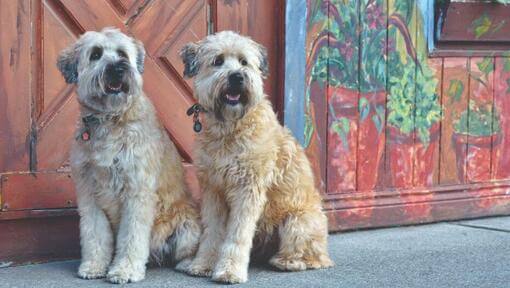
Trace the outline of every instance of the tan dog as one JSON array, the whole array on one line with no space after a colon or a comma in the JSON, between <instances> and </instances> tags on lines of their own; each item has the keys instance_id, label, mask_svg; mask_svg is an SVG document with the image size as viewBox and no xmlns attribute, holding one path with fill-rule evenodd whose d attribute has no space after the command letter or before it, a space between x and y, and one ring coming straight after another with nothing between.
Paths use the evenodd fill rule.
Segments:
<instances>
[{"instance_id":1,"label":"tan dog","mask_svg":"<svg viewBox=\"0 0 510 288\"><path fill-rule=\"evenodd\" d=\"M142 90L142 74L145 51L141 43L127 36L116 29L107 28L99 32L90 31L84 34L77 42L66 49L60 54L57 65L68 83L76 83L81 113L79 126L71 156L72 175L76 185L80 222L82 261L77 275L86 279L105 277L112 283L136 282L143 279L150 253L159 262L170 260L176 262L191 258L196 250L201 231L198 215L187 192L180 158L176 149L159 123L153 106Z\"/></svg>"},{"instance_id":2,"label":"tan dog","mask_svg":"<svg viewBox=\"0 0 510 288\"><path fill-rule=\"evenodd\" d=\"M180 51L185 67L184 76L194 77L195 94L200 105L207 111L204 115L204 131L197 136L198 144L195 161L203 194L202 215L204 231L196 257L188 267L183 267L187 273L200 276L212 276L213 280L229 283L239 283L247 281L247 273L253 238L262 239L263 244L268 242L273 234L278 235L279 250L270 260L271 264L280 269L292 271L329 267L333 265L327 253L327 219L322 211L321 197L315 187L311 168L305 153L287 129L280 125L270 104L263 92L263 77L267 72L266 52L264 48L250 39L226 30L210 36L197 43L189 43Z\"/></svg>"}]
</instances>

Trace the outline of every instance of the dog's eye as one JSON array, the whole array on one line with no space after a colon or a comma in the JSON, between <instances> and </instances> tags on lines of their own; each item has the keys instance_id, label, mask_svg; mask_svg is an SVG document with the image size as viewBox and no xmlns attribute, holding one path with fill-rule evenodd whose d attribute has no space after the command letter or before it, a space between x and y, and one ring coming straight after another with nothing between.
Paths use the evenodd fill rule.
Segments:
<instances>
[{"instance_id":1,"label":"dog's eye","mask_svg":"<svg viewBox=\"0 0 510 288\"><path fill-rule=\"evenodd\" d=\"M239 60L242 66L246 66L248 63L246 59L242 58Z\"/></svg>"},{"instance_id":2,"label":"dog's eye","mask_svg":"<svg viewBox=\"0 0 510 288\"><path fill-rule=\"evenodd\" d=\"M128 59L128 56L124 50L119 49L118 51L117 49L117 52L119 56L119 57L123 58Z\"/></svg>"},{"instance_id":3,"label":"dog's eye","mask_svg":"<svg viewBox=\"0 0 510 288\"><path fill-rule=\"evenodd\" d=\"M95 61L100 59L103 53L103 52L102 48L98 47L94 47L90 55L90 59L91 61Z\"/></svg>"},{"instance_id":4,"label":"dog's eye","mask_svg":"<svg viewBox=\"0 0 510 288\"><path fill-rule=\"evenodd\" d=\"M221 55L217 57L216 57L213 64L215 66L219 66L223 65L224 61L223 56Z\"/></svg>"}]
</instances>

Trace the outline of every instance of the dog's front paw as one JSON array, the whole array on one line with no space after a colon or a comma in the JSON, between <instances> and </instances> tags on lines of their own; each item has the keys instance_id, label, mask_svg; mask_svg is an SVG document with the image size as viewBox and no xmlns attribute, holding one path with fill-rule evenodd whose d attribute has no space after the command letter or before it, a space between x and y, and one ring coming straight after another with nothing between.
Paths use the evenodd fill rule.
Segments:
<instances>
[{"instance_id":1,"label":"dog's front paw","mask_svg":"<svg viewBox=\"0 0 510 288\"><path fill-rule=\"evenodd\" d=\"M299 271L306 270L307 266L305 262L300 259L296 258L297 259L289 259L282 257L274 256L274 257L270 259L269 263L280 270L285 271Z\"/></svg>"},{"instance_id":2,"label":"dog's front paw","mask_svg":"<svg viewBox=\"0 0 510 288\"><path fill-rule=\"evenodd\" d=\"M122 284L136 282L143 280L145 277L145 267L137 268L132 265L128 265L116 265L111 268L108 272L107 277L106 275L108 281L115 284Z\"/></svg>"},{"instance_id":3,"label":"dog's front paw","mask_svg":"<svg viewBox=\"0 0 510 288\"><path fill-rule=\"evenodd\" d=\"M223 283L234 284L243 283L247 282L248 278L248 273L247 269L240 268L241 265L234 265L236 264L228 265L224 265L221 262L215 269L212 276L212 280Z\"/></svg>"},{"instance_id":4,"label":"dog's front paw","mask_svg":"<svg viewBox=\"0 0 510 288\"><path fill-rule=\"evenodd\" d=\"M83 279L93 279L104 278L106 275L107 267L106 265L102 265L96 262L88 261L81 263L78 270L78 277L82 278Z\"/></svg>"},{"instance_id":5,"label":"dog's front paw","mask_svg":"<svg viewBox=\"0 0 510 288\"><path fill-rule=\"evenodd\" d=\"M186 260L181 261L177 266L176 269L183 272L187 273L188 275L200 277L211 277L212 275L213 265L211 259L207 259L195 258L195 259L191 261L188 263L185 262Z\"/></svg>"}]
</instances>

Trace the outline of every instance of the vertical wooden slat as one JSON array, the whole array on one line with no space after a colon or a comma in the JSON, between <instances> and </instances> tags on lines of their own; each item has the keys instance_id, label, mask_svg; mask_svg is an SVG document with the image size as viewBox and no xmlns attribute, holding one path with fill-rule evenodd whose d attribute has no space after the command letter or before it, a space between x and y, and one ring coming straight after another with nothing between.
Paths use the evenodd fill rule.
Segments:
<instances>
[{"instance_id":1,"label":"vertical wooden slat","mask_svg":"<svg viewBox=\"0 0 510 288\"><path fill-rule=\"evenodd\" d=\"M474 57L470 59L470 94L468 114L468 138L467 161L467 182L479 182L491 179L491 152L493 136L491 124L493 103L494 65L494 59L491 57Z\"/></svg>"},{"instance_id":2,"label":"vertical wooden slat","mask_svg":"<svg viewBox=\"0 0 510 288\"><path fill-rule=\"evenodd\" d=\"M420 66L416 68L416 81L423 81L422 86L417 85L415 90L416 96L415 105L416 109L415 117L429 117L435 112L435 108L431 107L426 116L422 113L428 107L424 107L420 96L427 97L428 101L430 96L424 93L431 93L423 89L435 85L435 93L437 106L441 104L442 64L442 58L428 58L426 38L425 37L425 22L428 19L422 19L421 6L417 5L416 9L418 13L416 13L416 53ZM414 138L415 148L415 152L413 170L413 186L424 187L422 186L430 187L438 183L439 175L439 151L440 129L440 123L439 119L434 119L431 126L428 130L430 135L428 141L423 141L418 135L419 124L415 124L415 134ZM418 112L423 115L416 116ZM416 119L415 123L419 123Z\"/></svg>"},{"instance_id":3,"label":"vertical wooden slat","mask_svg":"<svg viewBox=\"0 0 510 288\"><path fill-rule=\"evenodd\" d=\"M306 65L305 76L306 82L305 101L305 119L304 138L306 153L311 162L316 180L316 184L322 193L326 193L327 186L326 181L327 137L327 83L323 83L312 79L312 70L318 58L319 53L321 49L328 49L329 41L329 35L323 30L327 30L327 6L323 7L322 1L320 2L309 2L307 17L306 54Z\"/></svg>"},{"instance_id":4,"label":"vertical wooden slat","mask_svg":"<svg viewBox=\"0 0 510 288\"><path fill-rule=\"evenodd\" d=\"M493 142L492 161L492 179L506 179L510 178L510 57L497 57L495 60L494 97L494 118L493 129L495 133L499 132L501 138L497 141ZM498 123L500 128L497 132Z\"/></svg>"},{"instance_id":5,"label":"vertical wooden slat","mask_svg":"<svg viewBox=\"0 0 510 288\"><path fill-rule=\"evenodd\" d=\"M359 45L360 41L359 28L359 0L346 2L330 2L329 17L331 25L338 25L340 30L356 28L354 35L345 34L345 39L333 39L334 34L330 40L330 49L331 53L328 72L329 77L328 98L327 167L327 182L328 192L335 193L354 191L356 187L356 178L358 127L359 81ZM342 59L347 67L341 67L335 61L334 52ZM348 14L350 17L340 17L341 13ZM344 77L340 78L342 73Z\"/></svg>"},{"instance_id":6,"label":"vertical wooden slat","mask_svg":"<svg viewBox=\"0 0 510 288\"><path fill-rule=\"evenodd\" d=\"M403 69L407 68L416 71L415 56L409 51L414 51L416 44L416 4L413 0L409 8L412 13L404 13L408 11L399 11L398 0L389 0L389 12L388 43L389 47L388 66L388 83L387 87L388 95L387 107L388 111L388 118L386 128L386 157L385 161L386 183L386 188L398 188L411 187L413 183L414 149L414 108L415 90L414 88L416 76L416 72L410 72L408 79L403 79ZM411 131L402 132L403 127L391 123L395 113L404 112L397 107L404 101L398 96L392 92L393 85L399 85L403 87L408 87L403 97L407 97L412 103L413 108L409 114L403 118L412 118L412 124L407 128ZM392 50L396 49L397 53L392 55ZM400 59L391 59L396 57L400 57ZM404 64L396 64L400 61Z\"/></svg>"},{"instance_id":7,"label":"vertical wooden slat","mask_svg":"<svg viewBox=\"0 0 510 288\"><path fill-rule=\"evenodd\" d=\"M2 24L0 31L0 152L0 173L10 171L27 171L29 167L28 151L31 139L29 134L30 128L30 116L31 112L30 91L30 1L26 0L1 2L0 17Z\"/></svg>"},{"instance_id":8,"label":"vertical wooden slat","mask_svg":"<svg viewBox=\"0 0 510 288\"><path fill-rule=\"evenodd\" d=\"M467 153L467 135L463 133L455 133L455 126L458 125L467 127L467 123L457 123L460 121L467 121L467 118L460 119L462 113L468 109L468 98L469 90L467 58L445 58L443 68L443 79L442 88L443 92L442 99L442 104L443 114L441 126L440 161L440 170L439 185L456 184L461 184L465 182L466 153Z\"/></svg>"},{"instance_id":9,"label":"vertical wooden slat","mask_svg":"<svg viewBox=\"0 0 510 288\"><path fill-rule=\"evenodd\" d=\"M384 130L386 111L386 93L385 89L386 81L387 49L387 0L361 0L360 16L361 22L360 47L360 82L359 119L357 172L357 190L366 191L380 190L382 186L377 180L384 171L379 169L384 160L385 134Z\"/></svg>"}]
</instances>

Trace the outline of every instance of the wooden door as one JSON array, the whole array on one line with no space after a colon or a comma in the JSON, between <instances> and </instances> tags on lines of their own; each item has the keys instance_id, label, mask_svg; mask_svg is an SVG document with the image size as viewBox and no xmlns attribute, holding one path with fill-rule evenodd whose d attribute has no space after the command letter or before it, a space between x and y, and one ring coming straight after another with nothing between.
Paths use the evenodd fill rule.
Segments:
<instances>
[{"instance_id":1,"label":"wooden door","mask_svg":"<svg viewBox=\"0 0 510 288\"><path fill-rule=\"evenodd\" d=\"M141 0L0 0L0 56L0 173L1 181L0 206L0 261L18 261L75 256L78 248L74 189L68 166L69 147L72 143L78 109L74 87L66 84L56 67L56 59L59 52L87 30L99 30L107 26L114 26L144 42L147 55L145 62L144 90L154 104L161 120L185 161L188 180L194 187L194 196L199 197L192 171L192 144L194 136L191 119L186 116L186 109L193 103L191 81L182 78L183 66L177 52L186 42L199 40L213 31L230 29L249 35L268 47L270 56L271 74L265 91L271 96L277 110L281 105L280 56L283 51L279 33L282 28L282 5L279 1ZM31 239L25 243L18 242L22 236ZM50 236L43 231L53 231Z\"/></svg>"},{"instance_id":2,"label":"wooden door","mask_svg":"<svg viewBox=\"0 0 510 288\"><path fill-rule=\"evenodd\" d=\"M331 231L418 223L510 213L510 147L506 143L510 129L509 114L509 57L495 57L491 50L482 57L473 57L464 51L457 51L445 57L430 57L427 48L433 34L429 27L434 20L433 0L373 0L327 1L308 1L306 56L307 54L305 114L304 124L305 146L312 161L323 193ZM499 29L505 26L503 22L493 25ZM490 21L484 12L480 19ZM497 5L486 3L478 5Z\"/></svg>"}]
</instances>

